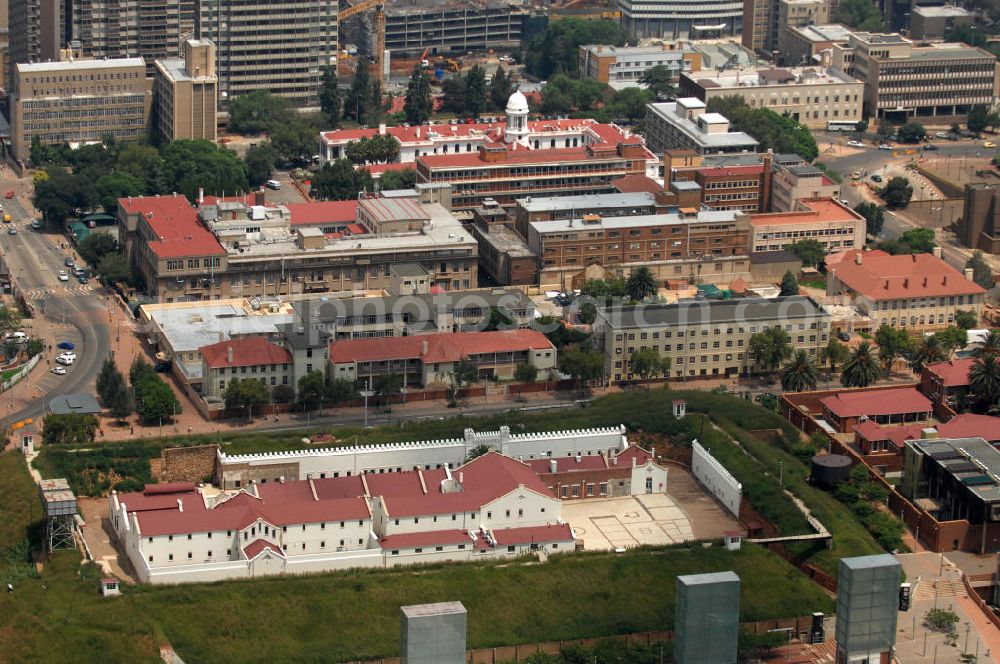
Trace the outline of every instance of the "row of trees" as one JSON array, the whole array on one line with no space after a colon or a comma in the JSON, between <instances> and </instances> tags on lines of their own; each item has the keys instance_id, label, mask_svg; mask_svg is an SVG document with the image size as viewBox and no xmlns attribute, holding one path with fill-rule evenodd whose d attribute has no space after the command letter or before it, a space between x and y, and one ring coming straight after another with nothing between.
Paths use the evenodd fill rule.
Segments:
<instances>
[{"instance_id":1,"label":"row of trees","mask_svg":"<svg viewBox=\"0 0 1000 664\"><path fill-rule=\"evenodd\" d=\"M759 151L772 150L776 153L795 153L811 163L819 154L818 148L810 130L790 117L762 108L750 108L742 97L735 95L729 95L711 99L706 107L708 112L720 113L729 119L734 129L747 133L759 142Z\"/></svg>"},{"instance_id":2,"label":"row of trees","mask_svg":"<svg viewBox=\"0 0 1000 664\"><path fill-rule=\"evenodd\" d=\"M132 390L134 407L140 418L140 422L145 425L158 424L171 421L173 417L182 412L181 405L170 387L156 371L141 357L137 357L129 369L129 380Z\"/></svg>"},{"instance_id":3,"label":"row of trees","mask_svg":"<svg viewBox=\"0 0 1000 664\"><path fill-rule=\"evenodd\" d=\"M441 85L443 94L442 101L442 110L475 118L487 111L503 112L514 89L513 79L500 67L487 85L485 70L479 65L475 65L463 76L453 76L445 79ZM408 112L407 119L411 118Z\"/></svg>"}]
</instances>

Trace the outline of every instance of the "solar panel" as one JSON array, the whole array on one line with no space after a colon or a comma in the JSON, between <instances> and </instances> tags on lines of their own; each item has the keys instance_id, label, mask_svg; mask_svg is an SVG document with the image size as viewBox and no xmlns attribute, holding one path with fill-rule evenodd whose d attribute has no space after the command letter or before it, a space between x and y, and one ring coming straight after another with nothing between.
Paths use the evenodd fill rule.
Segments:
<instances>
[{"instance_id":1,"label":"solar panel","mask_svg":"<svg viewBox=\"0 0 1000 664\"><path fill-rule=\"evenodd\" d=\"M963 483L968 486L979 486L989 484L995 484L992 478L986 475L976 475L963 478L961 478Z\"/></svg>"}]
</instances>

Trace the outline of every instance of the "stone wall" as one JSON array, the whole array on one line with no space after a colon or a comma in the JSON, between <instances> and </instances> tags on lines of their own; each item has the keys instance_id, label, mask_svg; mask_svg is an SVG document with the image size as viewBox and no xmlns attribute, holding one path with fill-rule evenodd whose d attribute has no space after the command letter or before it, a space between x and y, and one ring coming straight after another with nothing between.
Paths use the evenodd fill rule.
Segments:
<instances>
[{"instance_id":1,"label":"stone wall","mask_svg":"<svg viewBox=\"0 0 1000 664\"><path fill-rule=\"evenodd\" d=\"M158 482L192 482L199 483L214 476L218 446L213 444L201 446L170 448L163 450L159 460L151 460L150 465L153 476Z\"/></svg>"},{"instance_id":2,"label":"stone wall","mask_svg":"<svg viewBox=\"0 0 1000 664\"><path fill-rule=\"evenodd\" d=\"M692 445L692 472L701 484L720 501L727 510L738 517L740 512L742 486L729 471L704 448L695 440Z\"/></svg>"}]
</instances>

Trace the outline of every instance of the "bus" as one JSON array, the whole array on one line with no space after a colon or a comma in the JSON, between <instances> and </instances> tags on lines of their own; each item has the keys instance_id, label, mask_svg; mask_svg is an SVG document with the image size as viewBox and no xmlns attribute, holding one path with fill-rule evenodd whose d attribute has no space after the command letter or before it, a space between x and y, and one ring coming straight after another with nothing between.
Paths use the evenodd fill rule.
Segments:
<instances>
[{"instance_id":1,"label":"bus","mask_svg":"<svg viewBox=\"0 0 1000 664\"><path fill-rule=\"evenodd\" d=\"M829 120L827 123L827 131L834 132L857 132L857 121L833 120Z\"/></svg>"}]
</instances>

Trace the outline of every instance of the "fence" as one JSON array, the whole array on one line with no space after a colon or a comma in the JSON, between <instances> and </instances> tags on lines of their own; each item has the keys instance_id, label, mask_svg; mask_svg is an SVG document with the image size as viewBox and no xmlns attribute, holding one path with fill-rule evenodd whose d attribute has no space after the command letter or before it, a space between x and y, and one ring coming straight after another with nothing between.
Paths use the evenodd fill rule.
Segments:
<instances>
[{"instance_id":1,"label":"fence","mask_svg":"<svg viewBox=\"0 0 1000 664\"><path fill-rule=\"evenodd\" d=\"M0 388L5 391L9 389L27 375L38 363L40 360L41 356L40 354L32 357L14 374L0 385Z\"/></svg>"}]
</instances>

